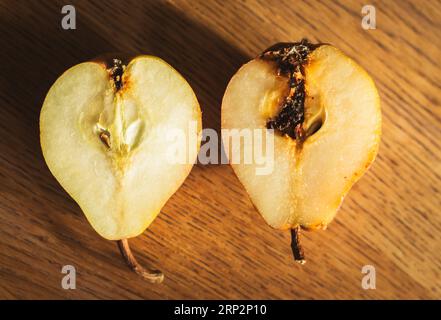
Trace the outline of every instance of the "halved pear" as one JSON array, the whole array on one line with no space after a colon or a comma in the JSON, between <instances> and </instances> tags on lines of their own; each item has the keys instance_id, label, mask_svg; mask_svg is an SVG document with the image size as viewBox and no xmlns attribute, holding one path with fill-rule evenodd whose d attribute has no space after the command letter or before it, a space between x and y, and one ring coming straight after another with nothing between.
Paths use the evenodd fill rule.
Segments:
<instances>
[{"instance_id":1,"label":"halved pear","mask_svg":"<svg viewBox=\"0 0 441 320\"><path fill-rule=\"evenodd\" d=\"M241 67L228 84L222 103L222 129L254 129L269 130L274 137L274 169L270 175L256 175L257 163L237 163L231 165L255 206L269 225L276 229L293 229L294 255L299 262L305 262L297 243L299 228L310 229L324 228L331 222L349 189L364 173L375 158L378 151L381 132L381 114L379 97L373 80L362 68L338 49L330 45L313 45L304 40L298 43L284 43L273 46L260 56ZM234 152L244 152L242 148L230 148L230 160ZM232 142L223 134L224 146Z\"/></svg>"},{"instance_id":2,"label":"halved pear","mask_svg":"<svg viewBox=\"0 0 441 320\"><path fill-rule=\"evenodd\" d=\"M129 250L127 239L141 234L153 221L167 201L181 185L189 173L196 159L200 144L201 114L198 102L192 88L178 72L160 58L149 56L139 56L124 64L120 59L112 59L110 63L102 62L88 62L79 64L66 71L51 87L44 102L40 116L40 134L42 151L49 169L62 186L78 204L95 230L103 237L110 240L120 240L119 245L129 264L141 274L145 272L137 265ZM142 275L153 281L162 281L162 274L158 273L149 276L148 272ZM176 136L176 132L182 132L179 142L172 140L171 132ZM185 155L184 159L173 158L174 153Z\"/></svg>"}]
</instances>

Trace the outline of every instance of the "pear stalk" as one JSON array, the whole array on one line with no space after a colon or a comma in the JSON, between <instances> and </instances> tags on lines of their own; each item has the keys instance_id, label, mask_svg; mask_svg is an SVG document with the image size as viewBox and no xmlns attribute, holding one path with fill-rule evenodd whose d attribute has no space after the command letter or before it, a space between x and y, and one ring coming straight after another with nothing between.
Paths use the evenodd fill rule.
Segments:
<instances>
[{"instance_id":1,"label":"pear stalk","mask_svg":"<svg viewBox=\"0 0 441 320\"><path fill-rule=\"evenodd\" d=\"M158 270L147 269L141 266L137 261L132 253L127 239L122 239L117 241L118 246L121 253L128 266L145 280L146 280L152 283L160 283L163 281L164 277L163 273Z\"/></svg>"},{"instance_id":2,"label":"pear stalk","mask_svg":"<svg viewBox=\"0 0 441 320\"><path fill-rule=\"evenodd\" d=\"M296 228L291 229L291 238L292 236L291 246L294 258L297 263L302 264L302 265L306 263L306 261L303 249L300 243L300 226L294 227Z\"/></svg>"}]
</instances>

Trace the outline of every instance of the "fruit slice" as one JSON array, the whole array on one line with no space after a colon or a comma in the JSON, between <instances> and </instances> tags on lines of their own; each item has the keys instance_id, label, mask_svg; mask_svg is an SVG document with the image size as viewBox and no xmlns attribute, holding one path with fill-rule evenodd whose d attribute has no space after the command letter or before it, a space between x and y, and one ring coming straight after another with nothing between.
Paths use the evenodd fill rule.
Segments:
<instances>
[{"instance_id":1,"label":"fruit slice","mask_svg":"<svg viewBox=\"0 0 441 320\"><path fill-rule=\"evenodd\" d=\"M329 45L313 45L303 40L298 43L281 43L270 48L257 58L244 65L233 77L227 87L222 104L222 129L253 129L270 130L274 138L274 169L270 175L256 175L257 163L246 164L242 163L232 164L233 169L247 191L252 201L267 223L276 229L293 229L294 255L299 262L304 262L297 239L299 228L310 229L324 228L331 222L349 189L363 174L374 160L378 150L381 132L381 113L378 93L373 81L363 69L339 50ZM230 148L229 158L239 155L233 153L243 152L244 146L240 148ZM224 145L228 145L231 141L224 133L223 138Z\"/></svg>"},{"instance_id":2,"label":"fruit slice","mask_svg":"<svg viewBox=\"0 0 441 320\"><path fill-rule=\"evenodd\" d=\"M201 114L195 94L182 76L163 60L152 56L139 56L124 64L120 59L112 59L110 63L102 62L88 62L77 65L68 70L53 84L44 102L40 117L40 133L42 150L49 169L63 187L79 205L94 229L103 237L110 240L121 240L119 245L128 263L133 265L136 261L128 250L127 238L138 236L150 225L166 202L181 185L189 173L196 158L200 144ZM186 155L186 161L171 161L169 133L177 130L183 134L183 143L173 146ZM138 272L153 281L163 280L161 274L151 274Z\"/></svg>"}]
</instances>

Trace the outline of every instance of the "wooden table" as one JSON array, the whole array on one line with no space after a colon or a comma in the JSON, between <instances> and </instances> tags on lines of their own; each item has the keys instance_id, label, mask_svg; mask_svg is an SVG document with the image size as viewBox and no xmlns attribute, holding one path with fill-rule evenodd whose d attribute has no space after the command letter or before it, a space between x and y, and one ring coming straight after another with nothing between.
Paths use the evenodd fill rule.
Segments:
<instances>
[{"instance_id":1,"label":"wooden table","mask_svg":"<svg viewBox=\"0 0 441 320\"><path fill-rule=\"evenodd\" d=\"M0 97L0 298L92 298L107 299L240 298L271 299L368 298L441 298L441 182L441 98L440 91L441 3L437 1L367 1L377 8L377 30L363 30L361 9L366 1L172 1L42 1L2 0L0 4L0 54L1 60ZM204 127L220 130L220 102L227 83L239 66L275 42L300 40L303 36L315 41L332 43L352 57L372 75L380 92L383 114L383 136L379 155L371 169L349 194L336 218L327 231L304 233L303 242L309 261L303 266L295 264L291 254L289 232L276 231L266 225L249 200L243 188L228 165L196 165L182 188L170 199L160 215L145 233L130 243L141 263L154 265L166 273L164 284L153 285L143 281L126 267L114 243L100 238L89 225L79 208L51 175L43 159L39 143L39 112L46 93L57 77L70 66L107 52L137 52L158 55L170 63L183 74L193 87L201 103ZM77 30L61 29L61 7L69 2L76 6ZM62 265L75 265L77 272L77 290L61 289ZM361 286L363 264L376 267L376 290L364 290Z\"/></svg>"}]
</instances>

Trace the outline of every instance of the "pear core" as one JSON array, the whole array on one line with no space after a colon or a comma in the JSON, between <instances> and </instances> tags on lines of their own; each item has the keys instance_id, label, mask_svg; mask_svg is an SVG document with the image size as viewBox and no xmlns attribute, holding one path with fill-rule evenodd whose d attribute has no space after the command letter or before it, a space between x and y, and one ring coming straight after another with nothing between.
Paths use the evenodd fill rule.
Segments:
<instances>
[{"instance_id":1,"label":"pear core","mask_svg":"<svg viewBox=\"0 0 441 320\"><path fill-rule=\"evenodd\" d=\"M294 43L280 43L273 46L263 52L260 56L261 59L275 63L278 77L286 77L289 89L284 100L278 108L280 110L276 116L268 119L266 125L268 129L274 129L279 133L290 137L298 141L298 147L306 138L319 130L324 120L324 113L319 101L306 95L305 72L305 66L311 53L321 45L310 44L306 38L300 42Z\"/></svg>"}]
</instances>

